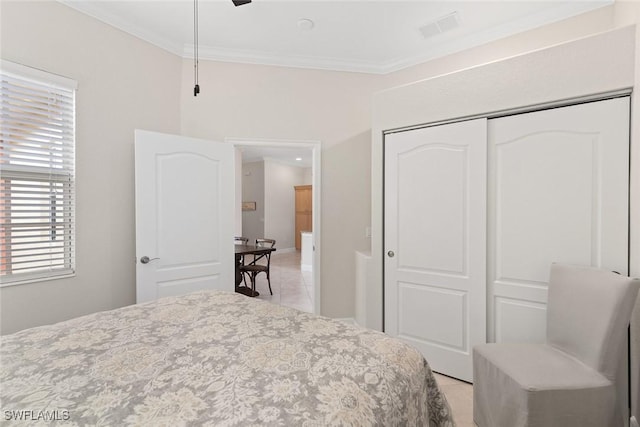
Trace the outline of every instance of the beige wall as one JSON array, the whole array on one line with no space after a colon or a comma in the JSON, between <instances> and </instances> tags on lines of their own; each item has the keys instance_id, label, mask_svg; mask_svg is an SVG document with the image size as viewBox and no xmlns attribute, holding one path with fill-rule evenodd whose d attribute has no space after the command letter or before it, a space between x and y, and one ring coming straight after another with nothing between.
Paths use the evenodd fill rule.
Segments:
<instances>
[{"instance_id":1,"label":"beige wall","mask_svg":"<svg viewBox=\"0 0 640 427\"><path fill-rule=\"evenodd\" d=\"M303 181L302 185L311 185L313 182L313 168L304 168L304 174Z\"/></svg>"},{"instance_id":2,"label":"beige wall","mask_svg":"<svg viewBox=\"0 0 640 427\"><path fill-rule=\"evenodd\" d=\"M265 188L264 181L265 165L263 161L258 162L251 162L242 164L242 197L243 201L252 202L256 202L256 211L242 211L242 236L248 238L250 242L255 242L255 239L264 237L265 233Z\"/></svg>"},{"instance_id":3,"label":"beige wall","mask_svg":"<svg viewBox=\"0 0 640 427\"><path fill-rule=\"evenodd\" d=\"M258 238L268 238L275 239L278 250L295 249L294 230L295 221L294 186L304 184L305 168L284 164L274 160L267 159L263 161L243 163L241 177L242 185L242 200L247 201L254 201L258 204L256 211L242 211L242 222L243 236L249 238L251 242Z\"/></svg>"},{"instance_id":4,"label":"beige wall","mask_svg":"<svg viewBox=\"0 0 640 427\"><path fill-rule=\"evenodd\" d=\"M240 149L236 148L234 153L235 171L235 210L234 217L235 227L234 236L243 236L242 221L242 172L242 153Z\"/></svg>"},{"instance_id":5,"label":"beige wall","mask_svg":"<svg viewBox=\"0 0 640 427\"><path fill-rule=\"evenodd\" d=\"M611 29L613 25L615 12L613 7L605 7L565 20L518 34L457 53L433 60L384 76L384 87L391 87L450 73L488 63L519 55Z\"/></svg>"},{"instance_id":6,"label":"beige wall","mask_svg":"<svg viewBox=\"0 0 640 427\"><path fill-rule=\"evenodd\" d=\"M3 0L1 4L0 52L3 59L38 68L74 79L78 82L76 153L77 196L76 205L77 220L76 241L77 275L71 278L0 288L1 332L7 333L32 326L55 322L92 312L135 303L135 258L133 137L135 127L173 133L179 132L179 99L181 60L176 57L56 2L13 2Z\"/></svg>"},{"instance_id":7,"label":"beige wall","mask_svg":"<svg viewBox=\"0 0 640 427\"><path fill-rule=\"evenodd\" d=\"M283 164L273 160L265 159L265 174L264 178L265 194L265 237L275 239L279 250L295 249L295 191L294 186L303 184L304 178L304 168Z\"/></svg>"}]
</instances>

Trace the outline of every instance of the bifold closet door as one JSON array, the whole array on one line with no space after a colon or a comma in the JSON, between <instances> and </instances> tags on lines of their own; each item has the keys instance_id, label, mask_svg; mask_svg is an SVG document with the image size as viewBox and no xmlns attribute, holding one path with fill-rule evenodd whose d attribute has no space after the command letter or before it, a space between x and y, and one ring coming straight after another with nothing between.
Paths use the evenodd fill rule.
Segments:
<instances>
[{"instance_id":1,"label":"bifold closet door","mask_svg":"<svg viewBox=\"0 0 640 427\"><path fill-rule=\"evenodd\" d=\"M489 148L488 308L488 338L490 342L544 341L546 324L547 281L551 262L561 262L592 266L627 273L628 265L629 98L625 97L493 119L488 122Z\"/></svg>"},{"instance_id":2,"label":"bifold closet door","mask_svg":"<svg viewBox=\"0 0 640 427\"><path fill-rule=\"evenodd\" d=\"M458 123L412 130L385 135L384 209L385 279L385 332L405 340L420 350L435 371L468 381L472 379L472 346L486 341L486 134L486 118Z\"/></svg>"}]
</instances>

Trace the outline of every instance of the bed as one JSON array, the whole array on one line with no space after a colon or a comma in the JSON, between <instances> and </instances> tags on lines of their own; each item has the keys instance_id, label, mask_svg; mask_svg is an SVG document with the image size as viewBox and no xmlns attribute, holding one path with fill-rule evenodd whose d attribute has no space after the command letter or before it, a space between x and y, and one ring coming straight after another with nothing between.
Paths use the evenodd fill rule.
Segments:
<instances>
[{"instance_id":1,"label":"bed","mask_svg":"<svg viewBox=\"0 0 640 427\"><path fill-rule=\"evenodd\" d=\"M93 314L57 324L29 329L0 338L0 404L2 421L19 418L38 422L56 420L66 425L223 426L319 426L332 425L355 426L454 426L449 405L438 387L429 365L418 351L398 340L378 332L228 292L205 291Z\"/></svg>"}]
</instances>

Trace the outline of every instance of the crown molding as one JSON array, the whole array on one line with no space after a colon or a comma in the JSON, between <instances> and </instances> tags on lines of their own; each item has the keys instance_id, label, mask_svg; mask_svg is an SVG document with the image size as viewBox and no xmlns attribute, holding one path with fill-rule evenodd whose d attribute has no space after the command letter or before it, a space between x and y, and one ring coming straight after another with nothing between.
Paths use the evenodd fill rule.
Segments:
<instances>
[{"instance_id":1,"label":"crown molding","mask_svg":"<svg viewBox=\"0 0 640 427\"><path fill-rule=\"evenodd\" d=\"M442 43L435 43L427 49L428 53L407 58L399 58L380 67L380 74L386 74L397 71L442 57L476 47L510 36L574 17L580 14L613 4L615 0L599 0L597 1L563 4L536 14L500 25L484 31L474 33L461 38Z\"/></svg>"},{"instance_id":2,"label":"crown molding","mask_svg":"<svg viewBox=\"0 0 640 427\"><path fill-rule=\"evenodd\" d=\"M207 60L262 65L281 66L285 67L315 69L380 74L384 73L385 66L371 62L361 61L349 61L333 58L273 54L248 50L216 48L200 45L198 49L198 56L200 60ZM186 59L193 59L194 44L185 44L181 56Z\"/></svg>"},{"instance_id":3,"label":"crown molding","mask_svg":"<svg viewBox=\"0 0 640 427\"><path fill-rule=\"evenodd\" d=\"M590 11L613 4L615 0L595 0L588 2L572 2L561 4L536 14L460 38L446 42L432 42L425 46L425 53L406 58L399 58L385 62L346 60L337 58L284 55L247 50L219 48L199 45L198 59L204 60L287 67L373 74L387 74L468 49L545 25L560 21ZM193 43L178 44L157 33L144 30L130 21L109 13L99 6L97 2L77 0L57 0L58 2L152 44L171 53L186 59L193 59Z\"/></svg>"},{"instance_id":4,"label":"crown molding","mask_svg":"<svg viewBox=\"0 0 640 427\"><path fill-rule=\"evenodd\" d=\"M134 23L106 11L98 5L100 2L76 0L55 0L58 2L86 15L90 16L106 24L116 28L178 56L182 56L183 44L173 42L169 39L161 35L154 32L144 30Z\"/></svg>"}]
</instances>

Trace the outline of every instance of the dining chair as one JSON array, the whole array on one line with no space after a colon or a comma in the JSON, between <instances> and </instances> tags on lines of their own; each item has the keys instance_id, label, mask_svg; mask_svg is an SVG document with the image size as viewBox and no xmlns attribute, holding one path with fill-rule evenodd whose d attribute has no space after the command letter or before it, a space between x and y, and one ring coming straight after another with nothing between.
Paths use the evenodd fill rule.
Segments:
<instances>
[{"instance_id":1,"label":"dining chair","mask_svg":"<svg viewBox=\"0 0 640 427\"><path fill-rule=\"evenodd\" d=\"M622 397L618 396L616 380L626 342L628 327L640 284L640 280L630 278L608 271L587 267L553 264L548 287L548 296L546 342L541 344L513 343L480 344L473 348L473 418L478 427L604 427L624 425L622 414Z\"/></svg>"},{"instance_id":2,"label":"dining chair","mask_svg":"<svg viewBox=\"0 0 640 427\"><path fill-rule=\"evenodd\" d=\"M245 237L237 236L235 237L234 238L234 243L238 245L244 245L248 244L249 239Z\"/></svg>"},{"instance_id":3,"label":"dining chair","mask_svg":"<svg viewBox=\"0 0 640 427\"><path fill-rule=\"evenodd\" d=\"M234 239L234 244L237 245L247 245L249 240L247 237L237 236L235 236ZM240 265L244 265L244 255L240 257Z\"/></svg>"},{"instance_id":4,"label":"dining chair","mask_svg":"<svg viewBox=\"0 0 640 427\"><path fill-rule=\"evenodd\" d=\"M240 270L244 277L245 274L249 276L251 283L252 290L255 291L256 276L263 271L266 275L271 295L273 295L270 280L270 264L271 252L268 252L260 255L254 255L254 259L249 263L240 266ZM273 248L276 244L276 240L263 238L261 239L256 239L256 246ZM266 265L257 263L262 259L266 259Z\"/></svg>"}]
</instances>

